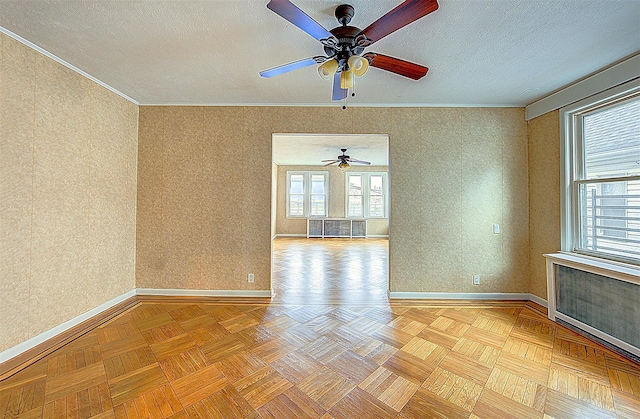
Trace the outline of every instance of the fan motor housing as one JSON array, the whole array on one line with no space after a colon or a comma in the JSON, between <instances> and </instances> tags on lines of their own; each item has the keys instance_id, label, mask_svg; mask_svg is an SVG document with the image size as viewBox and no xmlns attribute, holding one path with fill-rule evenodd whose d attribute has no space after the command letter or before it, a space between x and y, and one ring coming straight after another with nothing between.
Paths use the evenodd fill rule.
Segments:
<instances>
[{"instance_id":1,"label":"fan motor housing","mask_svg":"<svg viewBox=\"0 0 640 419\"><path fill-rule=\"evenodd\" d=\"M343 59L347 59L352 55L360 55L365 48L356 44L356 38L362 31L361 29L353 26L339 26L328 31L338 40L338 46L326 45L324 47L325 53L329 56L337 55L338 60Z\"/></svg>"}]
</instances>

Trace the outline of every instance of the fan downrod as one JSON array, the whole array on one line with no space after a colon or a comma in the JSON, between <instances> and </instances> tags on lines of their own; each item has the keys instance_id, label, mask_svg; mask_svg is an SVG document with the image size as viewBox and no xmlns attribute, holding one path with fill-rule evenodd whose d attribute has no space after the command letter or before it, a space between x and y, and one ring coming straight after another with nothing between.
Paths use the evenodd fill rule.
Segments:
<instances>
[{"instance_id":1,"label":"fan downrod","mask_svg":"<svg viewBox=\"0 0 640 419\"><path fill-rule=\"evenodd\" d=\"M347 4L343 4L336 7L335 16L340 24L344 26L348 25L355 14L355 10L353 6Z\"/></svg>"}]
</instances>

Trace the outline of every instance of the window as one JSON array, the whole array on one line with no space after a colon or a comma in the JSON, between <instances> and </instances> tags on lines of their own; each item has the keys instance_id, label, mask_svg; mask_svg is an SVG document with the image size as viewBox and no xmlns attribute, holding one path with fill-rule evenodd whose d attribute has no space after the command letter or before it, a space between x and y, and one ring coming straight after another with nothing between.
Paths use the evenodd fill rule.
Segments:
<instances>
[{"instance_id":1,"label":"window","mask_svg":"<svg viewBox=\"0 0 640 419\"><path fill-rule=\"evenodd\" d=\"M328 201L327 196L328 172L287 172L287 217L324 217L327 215Z\"/></svg>"},{"instance_id":2,"label":"window","mask_svg":"<svg viewBox=\"0 0 640 419\"><path fill-rule=\"evenodd\" d=\"M371 218L385 218L387 205L386 199L387 191L386 173L370 172L372 173L347 173L346 178L347 182L346 213L348 217Z\"/></svg>"},{"instance_id":3,"label":"window","mask_svg":"<svg viewBox=\"0 0 640 419\"><path fill-rule=\"evenodd\" d=\"M565 137L563 178L568 193L563 202L563 250L631 263L640 264L640 82L636 81L619 87L611 92L597 95L562 109L563 133Z\"/></svg>"}]
</instances>

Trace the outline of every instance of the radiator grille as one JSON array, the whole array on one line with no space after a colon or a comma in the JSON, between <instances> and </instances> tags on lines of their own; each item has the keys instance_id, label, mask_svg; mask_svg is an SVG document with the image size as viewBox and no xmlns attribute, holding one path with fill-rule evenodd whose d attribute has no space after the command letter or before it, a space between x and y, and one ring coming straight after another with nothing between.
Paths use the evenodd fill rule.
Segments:
<instances>
[{"instance_id":1,"label":"radiator grille","mask_svg":"<svg viewBox=\"0 0 640 419\"><path fill-rule=\"evenodd\" d=\"M319 237L323 236L324 232L323 227L323 220L308 220L308 236L311 237Z\"/></svg>"},{"instance_id":2,"label":"radiator grille","mask_svg":"<svg viewBox=\"0 0 640 419\"><path fill-rule=\"evenodd\" d=\"M365 237L366 235L366 221L362 220L353 220L352 225L352 236L355 237Z\"/></svg>"},{"instance_id":3,"label":"radiator grille","mask_svg":"<svg viewBox=\"0 0 640 419\"><path fill-rule=\"evenodd\" d=\"M307 230L307 237L341 237L350 238L354 237L363 238L367 238L367 223L366 219L346 219L308 219Z\"/></svg>"},{"instance_id":4,"label":"radiator grille","mask_svg":"<svg viewBox=\"0 0 640 419\"><path fill-rule=\"evenodd\" d=\"M568 316L618 339L636 347L640 347L640 285L560 265L555 265L556 311Z\"/></svg>"},{"instance_id":5,"label":"radiator grille","mask_svg":"<svg viewBox=\"0 0 640 419\"><path fill-rule=\"evenodd\" d=\"M324 226L325 232L325 236L334 237L350 237L351 233L351 224L350 220L325 220Z\"/></svg>"}]
</instances>

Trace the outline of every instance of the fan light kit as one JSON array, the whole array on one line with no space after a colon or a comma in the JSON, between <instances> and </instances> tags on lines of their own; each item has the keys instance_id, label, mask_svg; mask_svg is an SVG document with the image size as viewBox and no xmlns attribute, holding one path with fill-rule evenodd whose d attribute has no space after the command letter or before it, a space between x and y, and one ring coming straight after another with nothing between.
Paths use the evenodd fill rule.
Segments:
<instances>
[{"instance_id":1,"label":"fan light kit","mask_svg":"<svg viewBox=\"0 0 640 419\"><path fill-rule=\"evenodd\" d=\"M322 162L329 162L323 166L325 167L337 164L340 169L344 170L348 168L353 164L371 165L371 163L365 161L354 159L347 155L346 154L347 149L342 147L342 155L338 155L337 158L338 159L322 160Z\"/></svg>"},{"instance_id":2,"label":"fan light kit","mask_svg":"<svg viewBox=\"0 0 640 419\"><path fill-rule=\"evenodd\" d=\"M426 75L429 69L424 66L374 52L363 53L365 48L390 34L438 9L437 0L406 0L363 30L349 24L355 13L353 6L347 4L339 5L335 11L335 16L341 25L328 31L296 6L288 0L270 0L267 7L320 42L323 46L326 56L317 56L301 60L260 72L261 77L269 78L298 69L318 64L318 74L325 80L333 80L332 100L338 101L346 98L351 88L353 97L354 78L364 75L370 66L374 67L416 80Z\"/></svg>"}]
</instances>

